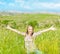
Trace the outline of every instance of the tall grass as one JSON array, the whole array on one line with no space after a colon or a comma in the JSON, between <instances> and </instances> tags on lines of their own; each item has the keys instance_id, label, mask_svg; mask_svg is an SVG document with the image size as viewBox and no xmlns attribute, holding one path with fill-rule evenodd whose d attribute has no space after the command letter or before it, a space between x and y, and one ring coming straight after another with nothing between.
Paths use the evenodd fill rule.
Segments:
<instances>
[{"instance_id":1,"label":"tall grass","mask_svg":"<svg viewBox=\"0 0 60 54\"><path fill-rule=\"evenodd\" d=\"M37 20L35 21L38 22L39 26L34 28L36 29L35 30L36 32L43 29L50 27L52 25L53 25L58 29L55 31L49 31L45 33L43 33L36 37L35 43L36 43L37 48L43 52L45 54L60 54L60 20L59 22L60 17L59 19L60 16L55 15L43 14L20 14L22 15L8 16L2 16L2 18L0 18L1 20L0 24L2 25L2 24L6 25L3 23L1 23L5 20L11 20L13 21L9 21L8 25L9 24L12 26L15 25L13 26L17 25L18 28L15 28L21 31L24 31L25 33L26 26L23 24L28 21L28 22L32 20L33 21ZM26 50L24 46L24 36L20 35L16 33L6 29L6 26L2 26L4 27L0 26L0 54L26 54ZM12 24L9 23L14 23ZM7 25L7 22L6 23Z\"/></svg>"}]
</instances>

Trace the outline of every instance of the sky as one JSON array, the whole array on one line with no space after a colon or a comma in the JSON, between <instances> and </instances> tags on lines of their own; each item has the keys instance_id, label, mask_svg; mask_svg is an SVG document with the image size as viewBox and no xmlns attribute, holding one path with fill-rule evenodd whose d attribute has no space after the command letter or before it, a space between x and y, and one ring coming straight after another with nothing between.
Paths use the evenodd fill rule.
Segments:
<instances>
[{"instance_id":1,"label":"sky","mask_svg":"<svg viewBox=\"0 0 60 54\"><path fill-rule=\"evenodd\" d=\"M60 12L60 0L0 0L0 11L10 11L15 12L13 11L22 12L47 12L45 11L50 12Z\"/></svg>"}]
</instances>

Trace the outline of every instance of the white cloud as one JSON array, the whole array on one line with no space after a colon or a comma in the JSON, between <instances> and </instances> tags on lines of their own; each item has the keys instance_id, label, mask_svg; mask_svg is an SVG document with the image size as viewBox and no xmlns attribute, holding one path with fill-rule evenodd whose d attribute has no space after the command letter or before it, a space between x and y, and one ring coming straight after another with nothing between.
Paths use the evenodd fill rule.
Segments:
<instances>
[{"instance_id":1,"label":"white cloud","mask_svg":"<svg viewBox=\"0 0 60 54\"><path fill-rule=\"evenodd\" d=\"M40 2L34 2L32 5L33 7L38 8L42 8L53 9L60 8L60 3L52 3Z\"/></svg>"},{"instance_id":2,"label":"white cloud","mask_svg":"<svg viewBox=\"0 0 60 54\"><path fill-rule=\"evenodd\" d=\"M19 6L22 8L27 9L31 9L31 5L29 5L29 3L23 0L15 0L16 3L19 3Z\"/></svg>"},{"instance_id":3,"label":"white cloud","mask_svg":"<svg viewBox=\"0 0 60 54\"><path fill-rule=\"evenodd\" d=\"M41 7L42 5L43 7L52 9L59 8L60 7L60 3L41 3Z\"/></svg>"},{"instance_id":4,"label":"white cloud","mask_svg":"<svg viewBox=\"0 0 60 54\"><path fill-rule=\"evenodd\" d=\"M31 6L25 5L21 7L25 9L30 9L31 10L33 8L29 7Z\"/></svg>"},{"instance_id":5,"label":"white cloud","mask_svg":"<svg viewBox=\"0 0 60 54\"><path fill-rule=\"evenodd\" d=\"M5 4L5 2L1 2L0 0L0 4L3 5Z\"/></svg>"},{"instance_id":6,"label":"white cloud","mask_svg":"<svg viewBox=\"0 0 60 54\"><path fill-rule=\"evenodd\" d=\"M15 2L26 2L23 0L15 0Z\"/></svg>"},{"instance_id":7,"label":"white cloud","mask_svg":"<svg viewBox=\"0 0 60 54\"><path fill-rule=\"evenodd\" d=\"M19 6L26 9L41 9L39 8L43 9L41 8L50 9L56 9L60 8L60 3L48 2L42 2L36 1L38 2L34 1L34 2L22 0L15 0L16 3L19 3Z\"/></svg>"},{"instance_id":8,"label":"white cloud","mask_svg":"<svg viewBox=\"0 0 60 54\"><path fill-rule=\"evenodd\" d=\"M16 3L10 3L7 5L12 6L13 6L14 8L15 4Z\"/></svg>"}]
</instances>

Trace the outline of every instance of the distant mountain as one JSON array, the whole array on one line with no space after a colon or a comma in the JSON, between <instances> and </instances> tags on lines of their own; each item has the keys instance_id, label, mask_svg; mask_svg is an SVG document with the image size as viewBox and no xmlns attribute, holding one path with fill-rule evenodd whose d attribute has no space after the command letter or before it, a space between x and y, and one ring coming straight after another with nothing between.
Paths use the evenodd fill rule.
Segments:
<instances>
[{"instance_id":1,"label":"distant mountain","mask_svg":"<svg viewBox=\"0 0 60 54\"><path fill-rule=\"evenodd\" d=\"M60 15L60 13L56 12L49 12L45 11L41 12L25 12L13 11L3 12L5 11L1 12L0 11L0 15L4 16L8 16L18 14L53 14Z\"/></svg>"}]
</instances>

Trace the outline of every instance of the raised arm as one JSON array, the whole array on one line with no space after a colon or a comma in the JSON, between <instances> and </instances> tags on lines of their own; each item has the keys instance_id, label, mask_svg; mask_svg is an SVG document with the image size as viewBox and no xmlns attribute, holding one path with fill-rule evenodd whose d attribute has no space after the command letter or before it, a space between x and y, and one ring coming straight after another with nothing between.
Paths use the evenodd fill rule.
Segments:
<instances>
[{"instance_id":1,"label":"raised arm","mask_svg":"<svg viewBox=\"0 0 60 54\"><path fill-rule=\"evenodd\" d=\"M41 33L46 32L52 30L52 31L56 30L56 28L52 26L50 28L40 31Z\"/></svg>"},{"instance_id":2,"label":"raised arm","mask_svg":"<svg viewBox=\"0 0 60 54\"><path fill-rule=\"evenodd\" d=\"M45 32L52 30L53 31L57 29L53 26L50 27L50 28L39 31L34 34L37 35L38 35Z\"/></svg>"},{"instance_id":3,"label":"raised arm","mask_svg":"<svg viewBox=\"0 0 60 54\"><path fill-rule=\"evenodd\" d=\"M17 30L12 28L11 28L8 24L6 28L19 34L24 35L26 34L23 32L21 32Z\"/></svg>"}]
</instances>

